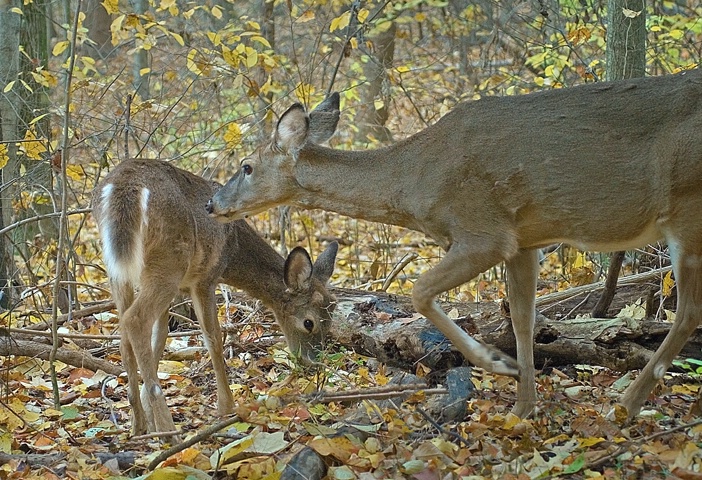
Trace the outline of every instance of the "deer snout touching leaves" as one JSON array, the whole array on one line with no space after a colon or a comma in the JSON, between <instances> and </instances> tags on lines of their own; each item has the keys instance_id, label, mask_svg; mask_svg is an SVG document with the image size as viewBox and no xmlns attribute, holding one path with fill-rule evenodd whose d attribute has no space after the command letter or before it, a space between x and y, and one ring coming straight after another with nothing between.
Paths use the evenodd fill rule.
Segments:
<instances>
[{"instance_id":1,"label":"deer snout touching leaves","mask_svg":"<svg viewBox=\"0 0 702 480\"><path fill-rule=\"evenodd\" d=\"M190 295L211 359L217 382L217 412L222 415L232 412L234 402L227 377L215 297L216 284L222 282L244 290L271 309L291 351L306 364L314 364L327 336L335 301L326 286L333 271L338 245L332 242L313 264L304 248L296 247L285 260L244 221L222 224L209 217L202 207L220 186L159 160L130 159L116 166L95 189L93 199L93 213L97 219L111 290L120 316L121 356L128 378L128 394L133 413L133 434L174 431L175 427L157 376L158 366L167 338L168 307L180 290ZM144 386L139 393L139 379Z\"/></svg>"},{"instance_id":2,"label":"deer snout touching leaves","mask_svg":"<svg viewBox=\"0 0 702 480\"><path fill-rule=\"evenodd\" d=\"M561 241L592 252L626 250L660 240L668 243L678 289L678 309L674 326L654 355L620 399L629 417L636 415L652 390L702 319L702 86L702 69L672 75L597 83L518 96L492 97L459 104L433 125L395 144L374 150L342 151L319 145L333 134L336 121L315 122L316 109L308 114L300 104L293 105L280 118L273 136L242 161L238 172L213 197L208 208L210 216L233 219L281 204L336 212L348 216L415 229L433 238L447 251L444 258L415 282L412 299L417 310L433 322L465 357L479 367L519 378L517 401L512 411L521 417L530 413L537 402L533 353L536 281L538 274L537 248ZM435 297L468 281L502 261L506 264L512 324L517 343L517 361L486 347L457 327L435 303ZM333 94L322 103L321 118L337 115L339 97Z\"/></svg>"}]
</instances>

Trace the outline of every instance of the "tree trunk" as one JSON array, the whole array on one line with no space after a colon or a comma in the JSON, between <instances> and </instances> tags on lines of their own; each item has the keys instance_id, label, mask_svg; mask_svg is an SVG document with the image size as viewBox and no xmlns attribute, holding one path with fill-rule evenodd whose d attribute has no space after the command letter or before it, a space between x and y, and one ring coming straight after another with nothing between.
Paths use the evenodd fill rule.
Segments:
<instances>
[{"instance_id":1,"label":"tree trunk","mask_svg":"<svg viewBox=\"0 0 702 480\"><path fill-rule=\"evenodd\" d=\"M0 96L0 139L5 147L8 160L7 164L0 170L0 185L2 185L2 195L0 195L0 228L9 225L13 219L12 201L15 197L18 190L19 170L16 142L21 139L19 132L19 119L17 112L21 110L22 100L19 93L22 87L16 83L13 88ZM17 1L0 0L0 64L4 66L0 71L0 88L4 92L7 85L18 79L20 62L19 55L20 22L22 17L9 9L21 7L21 2ZM10 235L0 236L0 287L2 295L0 299L0 305L7 307L12 301L14 295L12 286L15 273L15 266L13 261L14 249Z\"/></svg>"},{"instance_id":2,"label":"tree trunk","mask_svg":"<svg viewBox=\"0 0 702 480\"><path fill-rule=\"evenodd\" d=\"M645 64L646 30L645 26L646 14L645 0L608 0L608 25L606 41L607 80L615 80L645 76Z\"/></svg>"},{"instance_id":3,"label":"tree trunk","mask_svg":"<svg viewBox=\"0 0 702 480\"><path fill-rule=\"evenodd\" d=\"M111 42L111 30L110 30L112 19L99 0L88 0L84 1L86 18L83 26L89 30L89 37L95 44L90 44L86 42L83 46L87 55L96 56L99 58L104 59L110 55L113 50Z\"/></svg>"},{"instance_id":4,"label":"tree trunk","mask_svg":"<svg viewBox=\"0 0 702 480\"><path fill-rule=\"evenodd\" d=\"M133 83L135 91L142 101L150 98L150 73L148 72L149 64L149 59L147 50L140 48L135 53L132 66L133 72ZM148 11L148 0L132 0L133 7L136 14L142 16Z\"/></svg>"},{"instance_id":5,"label":"tree trunk","mask_svg":"<svg viewBox=\"0 0 702 480\"><path fill-rule=\"evenodd\" d=\"M371 43L371 48L367 53L368 61L362 63L363 72L366 80L365 88L359 88L360 104L359 110L355 120L355 124L359 132L359 137L366 140L373 138L383 143L392 142L392 134L385 125L388 119L391 97L389 92L387 70L392 67L394 56L396 27L393 21L380 22L375 28L375 32L369 39ZM385 4L381 4L378 8L383 8Z\"/></svg>"},{"instance_id":6,"label":"tree trunk","mask_svg":"<svg viewBox=\"0 0 702 480\"><path fill-rule=\"evenodd\" d=\"M607 64L607 80L611 81L645 76L645 49L646 45L645 12L645 0L608 0L608 21L606 58ZM613 253L610 257L610 266L607 273L606 287L602 293L600 299L592 313L592 317L605 317L613 297L617 279L626 253L622 251Z\"/></svg>"}]
</instances>

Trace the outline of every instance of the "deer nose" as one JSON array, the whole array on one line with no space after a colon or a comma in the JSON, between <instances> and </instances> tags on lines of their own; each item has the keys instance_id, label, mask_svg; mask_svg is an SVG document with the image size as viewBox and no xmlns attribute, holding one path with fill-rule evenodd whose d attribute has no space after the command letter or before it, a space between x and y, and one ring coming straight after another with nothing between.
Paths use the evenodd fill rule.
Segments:
<instances>
[{"instance_id":1,"label":"deer nose","mask_svg":"<svg viewBox=\"0 0 702 480\"><path fill-rule=\"evenodd\" d=\"M205 210L210 214L214 213L214 208L212 200L210 198L205 206Z\"/></svg>"}]
</instances>

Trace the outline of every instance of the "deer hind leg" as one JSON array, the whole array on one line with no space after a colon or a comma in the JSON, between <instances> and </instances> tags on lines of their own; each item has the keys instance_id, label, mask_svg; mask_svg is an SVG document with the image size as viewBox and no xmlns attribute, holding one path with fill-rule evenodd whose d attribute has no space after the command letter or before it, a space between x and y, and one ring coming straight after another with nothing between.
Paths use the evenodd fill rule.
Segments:
<instances>
[{"instance_id":1,"label":"deer hind leg","mask_svg":"<svg viewBox=\"0 0 702 480\"><path fill-rule=\"evenodd\" d=\"M132 412L132 435L138 435L145 434L148 430L147 417L140 399L139 390L139 373L136 358L130 344L128 335L125 335L125 329L120 327L121 337L120 346L122 362L127 374L127 393ZM130 284L111 281L111 291L121 319L125 318L125 314L134 301L134 287Z\"/></svg>"},{"instance_id":2,"label":"deer hind leg","mask_svg":"<svg viewBox=\"0 0 702 480\"><path fill-rule=\"evenodd\" d=\"M492 372L518 378L519 370L516 362L510 357L501 352L474 339L459 327L444 313L435 301L437 295L465 283L505 258L499 249L475 248L481 244L480 238L470 244L474 247L456 244L451 247L440 263L419 278L413 288L413 302L417 311L427 317L471 363Z\"/></svg>"},{"instance_id":3,"label":"deer hind leg","mask_svg":"<svg viewBox=\"0 0 702 480\"><path fill-rule=\"evenodd\" d=\"M234 402L228 379L223 351L221 330L217 315L217 311L214 290L214 285L199 285L192 290L191 294L195 311L203 332L203 338L210 355L217 383L217 409L219 415L226 415L232 412L234 407Z\"/></svg>"},{"instance_id":4,"label":"deer hind leg","mask_svg":"<svg viewBox=\"0 0 702 480\"><path fill-rule=\"evenodd\" d=\"M535 302L536 286L538 271L538 258L536 250L519 251L519 253L506 262L508 278L508 295L513 329L515 334L517 351L517 362L519 366L520 376L517 388L517 401L512 411L516 415L522 418L529 415L535 407L537 398L536 393L534 359L533 349L534 345Z\"/></svg>"},{"instance_id":5,"label":"deer hind leg","mask_svg":"<svg viewBox=\"0 0 702 480\"><path fill-rule=\"evenodd\" d=\"M669 241L669 249L677 286L677 305L676 320L663 342L633 383L625 391L620 402L627 410L629 418L637 415L645 401L659 380L662 379L668 368L702 320L702 253L698 241L693 252L674 241Z\"/></svg>"},{"instance_id":6,"label":"deer hind leg","mask_svg":"<svg viewBox=\"0 0 702 480\"><path fill-rule=\"evenodd\" d=\"M121 350L123 361L128 369L129 381L129 399L133 406L139 396L146 418L148 432L159 432L174 431L175 427L158 379L158 363L161 350L155 352L154 348L165 343L165 339L156 338L164 331L156 324L165 318L164 314L177 290L177 285L170 285L167 279L144 285L133 304L129 307L120 320L121 336ZM140 396L138 392L138 383L132 380L129 370L137 364L143 383ZM135 426L141 428L140 424Z\"/></svg>"}]
</instances>

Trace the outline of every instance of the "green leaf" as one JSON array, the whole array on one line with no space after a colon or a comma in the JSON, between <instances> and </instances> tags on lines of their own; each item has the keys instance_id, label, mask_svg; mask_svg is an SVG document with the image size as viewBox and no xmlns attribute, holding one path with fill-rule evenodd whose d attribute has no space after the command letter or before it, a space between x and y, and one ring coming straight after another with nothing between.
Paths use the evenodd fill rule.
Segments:
<instances>
[{"instance_id":1,"label":"green leaf","mask_svg":"<svg viewBox=\"0 0 702 480\"><path fill-rule=\"evenodd\" d=\"M573 474L579 472L584 467L585 463L585 457L582 453L564 470L564 474Z\"/></svg>"}]
</instances>

